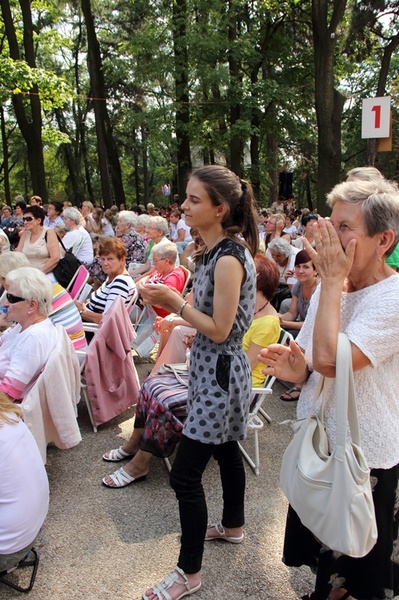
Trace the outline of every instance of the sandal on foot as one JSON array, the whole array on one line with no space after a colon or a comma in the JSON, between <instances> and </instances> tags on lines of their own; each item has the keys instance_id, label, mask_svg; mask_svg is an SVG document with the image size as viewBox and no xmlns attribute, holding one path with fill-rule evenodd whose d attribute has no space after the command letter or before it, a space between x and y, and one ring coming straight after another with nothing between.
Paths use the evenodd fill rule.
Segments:
<instances>
[{"instance_id":1,"label":"sandal on foot","mask_svg":"<svg viewBox=\"0 0 399 600\"><path fill-rule=\"evenodd\" d=\"M242 542L244 538L244 533L238 536L227 535L225 529L221 523L210 525L206 530L213 529L217 532L217 536L211 536L207 533L205 537L205 541L209 541L221 539L231 543L238 544Z\"/></svg>"},{"instance_id":2,"label":"sandal on foot","mask_svg":"<svg viewBox=\"0 0 399 600\"><path fill-rule=\"evenodd\" d=\"M134 455L128 453L123 450L121 445L121 447L117 448L118 449L113 449L103 455L102 457L104 461L113 462L118 462L128 458L132 458Z\"/></svg>"},{"instance_id":3,"label":"sandal on foot","mask_svg":"<svg viewBox=\"0 0 399 600\"><path fill-rule=\"evenodd\" d=\"M106 486L112 488L120 488L125 487L131 483L143 481L147 475L141 476L136 478L131 476L125 471L123 467L122 467L107 477L102 479L102 483ZM113 481L113 485L106 482L109 477Z\"/></svg>"},{"instance_id":4,"label":"sandal on foot","mask_svg":"<svg viewBox=\"0 0 399 600\"><path fill-rule=\"evenodd\" d=\"M281 395L280 398L281 400L289 402L290 401L297 401L300 395L301 391L301 389L295 386L294 386Z\"/></svg>"},{"instance_id":5,"label":"sandal on foot","mask_svg":"<svg viewBox=\"0 0 399 600\"><path fill-rule=\"evenodd\" d=\"M201 582L197 585L191 588L183 570L178 567L161 582L150 588L153 595L155 595L158 600L171 600L171 597L167 590L171 588L175 584L185 587L185 590L173 600L179 600L189 595L196 593L201 587ZM149 596L144 592L142 596L142 600L149 600Z\"/></svg>"}]
</instances>

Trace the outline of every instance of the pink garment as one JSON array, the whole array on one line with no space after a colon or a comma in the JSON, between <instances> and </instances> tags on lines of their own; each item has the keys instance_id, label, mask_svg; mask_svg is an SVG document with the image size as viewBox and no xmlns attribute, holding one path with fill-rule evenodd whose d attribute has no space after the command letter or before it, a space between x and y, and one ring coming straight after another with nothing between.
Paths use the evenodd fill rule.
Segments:
<instances>
[{"instance_id":1,"label":"pink garment","mask_svg":"<svg viewBox=\"0 0 399 600\"><path fill-rule=\"evenodd\" d=\"M131 352L131 342L135 337L135 333L122 299L119 295L114 301L111 307L104 315L98 331L90 344L86 357L85 375L87 384L87 392L93 415L93 420L97 426L110 420L138 402L139 380Z\"/></svg>"}]
</instances>

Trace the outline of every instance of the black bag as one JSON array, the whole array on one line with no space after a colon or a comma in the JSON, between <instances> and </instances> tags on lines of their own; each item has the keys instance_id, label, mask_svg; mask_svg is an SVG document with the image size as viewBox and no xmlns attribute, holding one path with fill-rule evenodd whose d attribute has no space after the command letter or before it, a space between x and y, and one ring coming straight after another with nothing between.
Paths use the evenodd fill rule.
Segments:
<instances>
[{"instance_id":1,"label":"black bag","mask_svg":"<svg viewBox=\"0 0 399 600\"><path fill-rule=\"evenodd\" d=\"M52 272L60 285L66 289L78 269L82 263L76 257L72 252L72 249L66 249L60 237L57 235L58 240L62 247L66 251L64 257L60 259L58 263L54 268ZM46 233L45 239L47 239L47 231Z\"/></svg>"},{"instance_id":2,"label":"black bag","mask_svg":"<svg viewBox=\"0 0 399 600\"><path fill-rule=\"evenodd\" d=\"M274 307L276 311L279 311L281 304L283 300L288 299L292 297L291 291L288 285L284 284L280 284L274 296L270 303Z\"/></svg>"}]
</instances>

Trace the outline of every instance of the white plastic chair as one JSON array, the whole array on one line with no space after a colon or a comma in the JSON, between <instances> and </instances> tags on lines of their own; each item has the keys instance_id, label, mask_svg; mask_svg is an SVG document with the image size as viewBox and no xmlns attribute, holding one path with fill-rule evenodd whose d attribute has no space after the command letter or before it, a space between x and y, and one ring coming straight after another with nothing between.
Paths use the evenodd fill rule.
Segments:
<instances>
[{"instance_id":1,"label":"white plastic chair","mask_svg":"<svg viewBox=\"0 0 399 600\"><path fill-rule=\"evenodd\" d=\"M248 423L247 427L249 431L253 431L254 435L254 458L251 457L246 449L239 443L240 449L244 457L253 470L256 475L259 475L260 469L259 440L259 431L264 428L264 423L260 415L269 423L273 420L263 408L266 397L272 394L272 387L276 380L276 376L268 376L265 380L263 387L253 387L251 391L253 395L248 418ZM280 336L278 343L284 345L288 345L293 336L281 328Z\"/></svg>"}]
</instances>

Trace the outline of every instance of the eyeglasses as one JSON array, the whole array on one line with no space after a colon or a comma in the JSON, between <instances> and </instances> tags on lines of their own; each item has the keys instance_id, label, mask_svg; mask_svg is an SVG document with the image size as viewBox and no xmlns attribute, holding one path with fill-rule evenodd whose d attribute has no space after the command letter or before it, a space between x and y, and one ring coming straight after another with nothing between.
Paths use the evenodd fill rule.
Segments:
<instances>
[{"instance_id":1,"label":"eyeglasses","mask_svg":"<svg viewBox=\"0 0 399 600\"><path fill-rule=\"evenodd\" d=\"M166 258L153 258L153 263L156 263L163 260L166 260Z\"/></svg>"},{"instance_id":2,"label":"eyeglasses","mask_svg":"<svg viewBox=\"0 0 399 600\"><path fill-rule=\"evenodd\" d=\"M7 292L6 294L6 298L9 304L12 304L21 302L26 300L26 299L14 295Z\"/></svg>"},{"instance_id":3,"label":"eyeglasses","mask_svg":"<svg viewBox=\"0 0 399 600\"><path fill-rule=\"evenodd\" d=\"M34 217L30 216L26 217L23 217L23 222L30 222L34 220Z\"/></svg>"}]
</instances>

